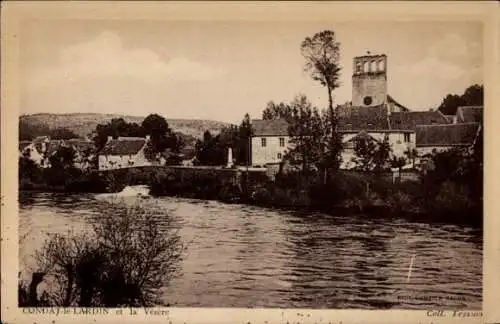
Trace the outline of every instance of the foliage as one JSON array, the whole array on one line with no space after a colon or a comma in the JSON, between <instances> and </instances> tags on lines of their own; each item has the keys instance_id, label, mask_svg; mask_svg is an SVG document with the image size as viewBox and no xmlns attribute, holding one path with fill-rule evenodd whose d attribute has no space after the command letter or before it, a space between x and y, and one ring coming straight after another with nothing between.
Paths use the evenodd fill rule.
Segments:
<instances>
[{"instance_id":1,"label":"foliage","mask_svg":"<svg viewBox=\"0 0 500 324\"><path fill-rule=\"evenodd\" d=\"M215 137L207 130L204 134L202 140L198 140L195 146L196 159L200 165L227 165L228 149L232 148L233 158L238 165L247 165L250 161L250 140L252 132L251 124L249 115L247 113L239 126L232 125L224 128Z\"/></svg>"},{"instance_id":2,"label":"foliage","mask_svg":"<svg viewBox=\"0 0 500 324\"><path fill-rule=\"evenodd\" d=\"M250 141L253 134L249 113L246 113L240 125L238 130L239 134L238 141L237 159L237 164L247 165L250 164L251 155L250 150L251 149L250 145Z\"/></svg>"},{"instance_id":3,"label":"foliage","mask_svg":"<svg viewBox=\"0 0 500 324\"><path fill-rule=\"evenodd\" d=\"M400 169L404 166L406 165L406 160L404 157L400 157L394 156L393 157L390 162L391 163L391 167L394 168Z\"/></svg>"},{"instance_id":4,"label":"foliage","mask_svg":"<svg viewBox=\"0 0 500 324\"><path fill-rule=\"evenodd\" d=\"M419 156L418 151L414 148L412 148L408 147L406 151L404 153L408 161L411 162L413 170L414 168L415 170L415 162L416 160Z\"/></svg>"},{"instance_id":5,"label":"foliage","mask_svg":"<svg viewBox=\"0 0 500 324\"><path fill-rule=\"evenodd\" d=\"M368 137L360 137L355 140L353 161L356 165L355 169L362 171L369 171L373 170L374 166L374 160L377 149L377 145L374 139Z\"/></svg>"},{"instance_id":6,"label":"foliage","mask_svg":"<svg viewBox=\"0 0 500 324\"><path fill-rule=\"evenodd\" d=\"M326 87L328 91L329 101L329 109L333 111L332 91L340 86L339 80L341 67L340 66L340 43L336 41L336 36L334 32L329 30L325 30L317 33L312 37L306 37L301 44L301 52L306 61L305 66L305 71L309 72L313 80L320 82L321 85Z\"/></svg>"},{"instance_id":7,"label":"foliage","mask_svg":"<svg viewBox=\"0 0 500 324\"><path fill-rule=\"evenodd\" d=\"M52 168L57 169L68 169L74 167L74 164L76 155L76 151L71 147L62 146L49 157L49 161Z\"/></svg>"},{"instance_id":8,"label":"foliage","mask_svg":"<svg viewBox=\"0 0 500 324\"><path fill-rule=\"evenodd\" d=\"M144 137L144 130L139 124L135 123L130 123L126 122L123 118L113 118L111 121L105 124L98 124L96 127L94 141L96 149L99 150L105 145L108 139L108 136L115 138L122 136L129 137Z\"/></svg>"},{"instance_id":9,"label":"foliage","mask_svg":"<svg viewBox=\"0 0 500 324\"><path fill-rule=\"evenodd\" d=\"M165 118L157 114L149 114L144 120L141 125L144 134L150 135L150 142L149 142L145 153L149 160L155 160L158 153L161 153L168 149L178 154L184 144L182 138L171 130Z\"/></svg>"},{"instance_id":10,"label":"foliage","mask_svg":"<svg viewBox=\"0 0 500 324\"><path fill-rule=\"evenodd\" d=\"M452 94L448 94L443 100L438 108L443 114L448 115L454 115L458 107L465 106L484 105L484 89L483 85L476 84L467 88L462 95Z\"/></svg>"},{"instance_id":11,"label":"foliage","mask_svg":"<svg viewBox=\"0 0 500 324\"><path fill-rule=\"evenodd\" d=\"M293 115L292 109L289 105L282 102L281 101L278 105L272 101L268 102L266 107L262 114L262 119L267 120L281 119L282 118L289 120L292 118L292 113Z\"/></svg>"},{"instance_id":12,"label":"foliage","mask_svg":"<svg viewBox=\"0 0 500 324\"><path fill-rule=\"evenodd\" d=\"M41 270L49 275L53 281L52 287L56 287L51 293L51 302L52 306L109 307L131 307L159 305L160 289L177 274L179 262L184 248L176 231L172 229L171 220L162 213L161 217L148 209L137 204L129 207L113 203L96 219L91 231L85 234L64 236L59 234L50 235L36 257Z\"/></svg>"},{"instance_id":13,"label":"foliage","mask_svg":"<svg viewBox=\"0 0 500 324\"><path fill-rule=\"evenodd\" d=\"M328 95L328 109L323 124L323 145L326 144L321 150L320 171L325 172L324 177L326 183L328 171L333 172L337 172L341 163L341 156L342 144L341 137L337 131L337 126L338 122L336 114L333 108L333 97L332 92L340 86L339 78L341 69L340 64L340 44L336 38L336 34L330 30L325 30L315 34L313 37L306 37L301 44L300 48L302 56L305 58L305 71L309 73L313 80L318 81L322 86L326 87Z\"/></svg>"},{"instance_id":14,"label":"foliage","mask_svg":"<svg viewBox=\"0 0 500 324\"><path fill-rule=\"evenodd\" d=\"M298 95L291 104L292 110L292 116L288 131L290 138L291 147L285 155L284 160L290 163L291 166L300 168L303 174L308 174L319 169L322 160L324 149L324 136L322 124L322 120L317 108L312 106L305 95Z\"/></svg>"}]
</instances>

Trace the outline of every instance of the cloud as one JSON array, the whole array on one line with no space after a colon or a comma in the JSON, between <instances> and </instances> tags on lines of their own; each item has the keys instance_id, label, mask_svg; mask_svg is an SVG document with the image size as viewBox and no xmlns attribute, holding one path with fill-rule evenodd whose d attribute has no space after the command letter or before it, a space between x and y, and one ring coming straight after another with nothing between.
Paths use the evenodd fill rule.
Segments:
<instances>
[{"instance_id":1,"label":"cloud","mask_svg":"<svg viewBox=\"0 0 500 324\"><path fill-rule=\"evenodd\" d=\"M448 33L442 38L438 41L431 45L428 49L427 54L432 57L442 58L445 57L449 59L472 58L477 58L481 56L482 49L479 41L472 42L468 42L462 37L458 34L454 33Z\"/></svg>"},{"instance_id":2,"label":"cloud","mask_svg":"<svg viewBox=\"0 0 500 324\"><path fill-rule=\"evenodd\" d=\"M434 57L427 57L422 60L411 65L397 66L395 70L399 73L402 73L410 77L415 77L428 78L430 75L433 78L441 79L454 80L463 76L467 72L466 69L446 61L440 60Z\"/></svg>"},{"instance_id":3,"label":"cloud","mask_svg":"<svg viewBox=\"0 0 500 324\"><path fill-rule=\"evenodd\" d=\"M208 66L200 62L196 62L184 57L174 57L166 62L156 53L148 49L140 48L124 48L121 39L117 34L108 31L102 33L97 37L86 42L70 46L60 52L60 65L53 67L47 67L34 71L30 84L37 86L52 83L74 81L80 79L126 78L130 80L158 82L165 81L203 81L218 77L225 72L221 69Z\"/></svg>"},{"instance_id":4,"label":"cloud","mask_svg":"<svg viewBox=\"0 0 500 324\"><path fill-rule=\"evenodd\" d=\"M456 80L457 78L468 77L473 74L478 74L482 66L481 61L481 56L482 50L479 42L468 42L462 37L455 33L448 33L428 47L424 58L410 65L401 65L396 67L396 71L400 73L404 73L411 77L432 78L447 80Z\"/></svg>"}]
</instances>

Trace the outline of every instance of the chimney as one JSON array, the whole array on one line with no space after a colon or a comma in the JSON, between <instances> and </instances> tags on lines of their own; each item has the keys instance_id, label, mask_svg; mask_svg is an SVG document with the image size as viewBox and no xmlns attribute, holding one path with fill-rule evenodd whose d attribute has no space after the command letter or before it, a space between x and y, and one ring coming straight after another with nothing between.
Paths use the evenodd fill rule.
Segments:
<instances>
[{"instance_id":1,"label":"chimney","mask_svg":"<svg viewBox=\"0 0 500 324\"><path fill-rule=\"evenodd\" d=\"M148 141L149 143L150 139L150 135L146 135L146 141Z\"/></svg>"}]
</instances>

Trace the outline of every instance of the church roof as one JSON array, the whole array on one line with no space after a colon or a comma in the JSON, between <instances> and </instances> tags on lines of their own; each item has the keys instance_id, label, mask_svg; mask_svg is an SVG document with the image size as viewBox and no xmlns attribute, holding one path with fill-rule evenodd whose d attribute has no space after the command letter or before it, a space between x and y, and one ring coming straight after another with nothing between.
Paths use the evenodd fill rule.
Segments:
<instances>
[{"instance_id":1,"label":"church roof","mask_svg":"<svg viewBox=\"0 0 500 324\"><path fill-rule=\"evenodd\" d=\"M106 143L106 144L99 152L100 155L134 155L138 153L142 149L146 142L146 138L134 137L120 137L117 139L112 139Z\"/></svg>"},{"instance_id":2,"label":"church roof","mask_svg":"<svg viewBox=\"0 0 500 324\"><path fill-rule=\"evenodd\" d=\"M461 106L463 107L458 107L456 112L457 120L458 123L468 123L475 122L482 123L483 119L483 106Z\"/></svg>"},{"instance_id":3,"label":"church roof","mask_svg":"<svg viewBox=\"0 0 500 324\"><path fill-rule=\"evenodd\" d=\"M253 136L288 136L288 129L289 123L285 119L267 120L258 120L256 119L251 121L253 132Z\"/></svg>"},{"instance_id":4,"label":"church roof","mask_svg":"<svg viewBox=\"0 0 500 324\"><path fill-rule=\"evenodd\" d=\"M434 125L418 125L416 128L416 147L442 146L463 146L472 145L477 135L480 125L479 123L464 123L460 124Z\"/></svg>"},{"instance_id":5,"label":"church roof","mask_svg":"<svg viewBox=\"0 0 500 324\"><path fill-rule=\"evenodd\" d=\"M385 131L390 130L387 114L387 109L385 105L380 105L373 107L341 106L336 109L338 120L338 130L341 132L358 132L362 130L369 131Z\"/></svg>"}]
</instances>

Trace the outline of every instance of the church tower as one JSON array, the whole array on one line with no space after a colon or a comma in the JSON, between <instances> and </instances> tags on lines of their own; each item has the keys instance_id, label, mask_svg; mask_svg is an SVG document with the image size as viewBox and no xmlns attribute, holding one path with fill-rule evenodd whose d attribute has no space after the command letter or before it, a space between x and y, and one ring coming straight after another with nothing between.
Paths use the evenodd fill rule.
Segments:
<instances>
[{"instance_id":1,"label":"church tower","mask_svg":"<svg viewBox=\"0 0 500 324\"><path fill-rule=\"evenodd\" d=\"M387 57L385 54L381 55L371 55L370 52L365 56L354 57L354 64L352 80L352 105L354 106L371 107L385 104L387 99Z\"/></svg>"}]
</instances>

